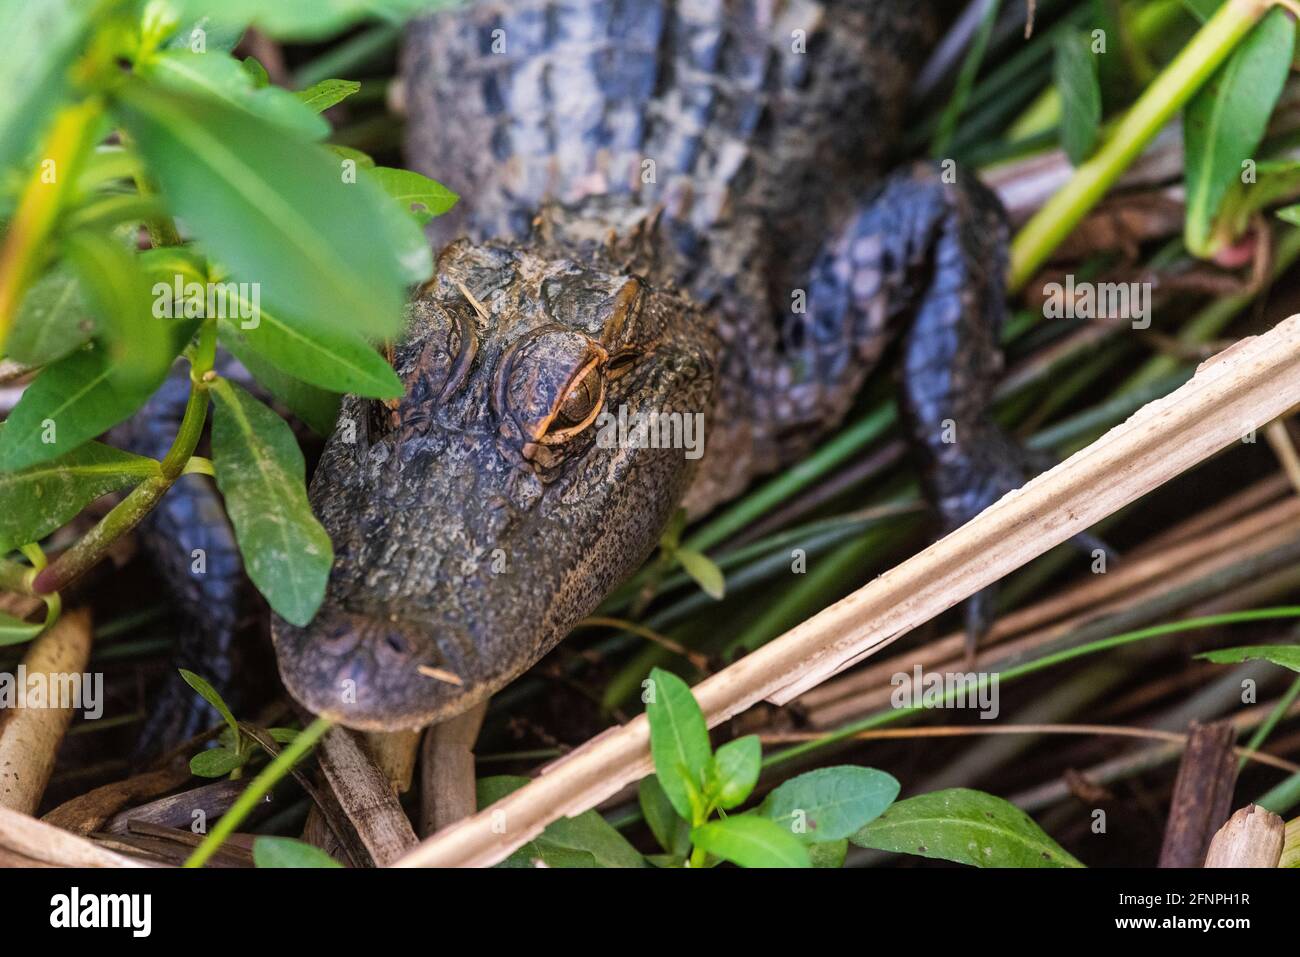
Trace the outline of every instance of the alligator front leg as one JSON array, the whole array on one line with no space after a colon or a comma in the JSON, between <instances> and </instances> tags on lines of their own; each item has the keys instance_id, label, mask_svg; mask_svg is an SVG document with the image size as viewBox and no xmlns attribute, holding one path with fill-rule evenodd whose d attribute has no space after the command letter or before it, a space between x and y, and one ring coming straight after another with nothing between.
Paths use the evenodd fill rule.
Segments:
<instances>
[{"instance_id":1,"label":"alligator front leg","mask_svg":"<svg viewBox=\"0 0 1300 957\"><path fill-rule=\"evenodd\" d=\"M889 179L816 260L809 290L810 346L822 345L818 365L844 360L845 345L871 362L895 333L903 333L902 407L923 462L927 489L948 531L959 526L1025 480L1027 456L992 423L988 410L1002 365L999 338L1005 314L1003 278L1006 272L1008 227L999 203L976 179L935 164L921 164ZM992 592L984 591L966 605L968 654L990 621Z\"/></svg>"}]
</instances>

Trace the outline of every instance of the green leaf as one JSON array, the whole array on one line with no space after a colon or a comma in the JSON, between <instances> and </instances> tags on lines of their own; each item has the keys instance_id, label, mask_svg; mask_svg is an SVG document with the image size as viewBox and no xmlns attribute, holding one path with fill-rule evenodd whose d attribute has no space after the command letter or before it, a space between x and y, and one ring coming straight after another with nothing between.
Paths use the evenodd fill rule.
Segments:
<instances>
[{"instance_id":1,"label":"green leaf","mask_svg":"<svg viewBox=\"0 0 1300 957\"><path fill-rule=\"evenodd\" d=\"M193 672L182 668L178 670L183 680L205 700L216 709L226 722L236 741L240 738L238 724L232 713L218 692L204 678Z\"/></svg>"},{"instance_id":2,"label":"green leaf","mask_svg":"<svg viewBox=\"0 0 1300 957\"><path fill-rule=\"evenodd\" d=\"M72 519L90 502L103 495L133 486L146 477L159 474L159 465L156 461L91 441L72 452L51 461L12 472L0 472L0 554L40 540ZM0 434L6 428L0 423Z\"/></svg>"},{"instance_id":3,"label":"green leaf","mask_svg":"<svg viewBox=\"0 0 1300 957\"><path fill-rule=\"evenodd\" d=\"M212 778L224 777L243 765L246 761L246 756L229 749L217 747L202 751L192 757L189 763L191 773L199 777Z\"/></svg>"},{"instance_id":4,"label":"green leaf","mask_svg":"<svg viewBox=\"0 0 1300 957\"><path fill-rule=\"evenodd\" d=\"M746 813L707 823L693 829L692 840L696 847L725 860L747 868L804 868L812 866L807 849L789 832L769 819Z\"/></svg>"},{"instance_id":5,"label":"green leaf","mask_svg":"<svg viewBox=\"0 0 1300 957\"><path fill-rule=\"evenodd\" d=\"M293 93L274 86L257 87L254 77L241 62L222 52L193 53L188 50L171 50L159 53L144 65L140 73L161 85L185 94L212 98L236 108L250 112L280 127L312 140L325 138L330 132L330 124Z\"/></svg>"},{"instance_id":6,"label":"green leaf","mask_svg":"<svg viewBox=\"0 0 1300 957\"><path fill-rule=\"evenodd\" d=\"M171 320L155 318L147 277L131 252L105 234L81 231L65 239L66 257L77 275L87 300L108 342L111 378L125 388L154 387L164 378L176 354L173 341L160 324Z\"/></svg>"},{"instance_id":7,"label":"green leaf","mask_svg":"<svg viewBox=\"0 0 1300 957\"><path fill-rule=\"evenodd\" d=\"M589 867L620 868L645 866L645 860L620 833L593 809L571 818L561 818L548 825L541 835L516 850L501 866L510 867L532 867L538 860L550 867ZM529 779L516 776L496 776L481 779L476 783L478 809L485 808L528 783Z\"/></svg>"},{"instance_id":8,"label":"green leaf","mask_svg":"<svg viewBox=\"0 0 1300 957\"><path fill-rule=\"evenodd\" d=\"M432 272L432 254L417 224L394 214L394 203L365 175L345 183L333 154L295 138L262 119L220 103L134 82L121 86L115 109L160 183L171 208L192 227L208 251L242 279L260 282L260 298L271 313L297 317L313 329L322 325L353 331L369 338L391 337L402 331L406 282Z\"/></svg>"},{"instance_id":9,"label":"green leaf","mask_svg":"<svg viewBox=\"0 0 1300 957\"><path fill-rule=\"evenodd\" d=\"M54 459L71 451L129 417L144 404L165 378L167 369L154 380L132 388L116 380L104 348L93 343L45 368L27 389L9 417L0 441L0 470L17 470ZM192 335L197 322L172 322L163 327L171 339L170 347L176 355Z\"/></svg>"},{"instance_id":10,"label":"green leaf","mask_svg":"<svg viewBox=\"0 0 1300 957\"><path fill-rule=\"evenodd\" d=\"M652 696L646 707L651 735L651 749L658 780L676 813L689 822L695 822L697 810L694 803L703 792L704 776L711 760L711 748L704 716L687 685L678 676L655 667L650 674Z\"/></svg>"},{"instance_id":11,"label":"green leaf","mask_svg":"<svg viewBox=\"0 0 1300 957\"><path fill-rule=\"evenodd\" d=\"M1224 0L1182 0L1182 5L1202 23L1206 22L1212 17Z\"/></svg>"},{"instance_id":12,"label":"green leaf","mask_svg":"<svg viewBox=\"0 0 1300 957\"><path fill-rule=\"evenodd\" d=\"M320 389L284 373L236 340L223 337L223 344L247 368L254 378L293 414L319 435L327 437L333 433L341 403L341 394Z\"/></svg>"},{"instance_id":13,"label":"green leaf","mask_svg":"<svg viewBox=\"0 0 1300 957\"><path fill-rule=\"evenodd\" d=\"M690 824L677 814L655 775L649 775L641 780L638 790L639 804L647 824L660 846L670 858L684 858L690 850Z\"/></svg>"},{"instance_id":14,"label":"green leaf","mask_svg":"<svg viewBox=\"0 0 1300 957\"><path fill-rule=\"evenodd\" d=\"M1055 85L1061 96L1061 116L1060 135L1062 146L1073 164L1078 166L1091 154L1098 140L1102 113L1102 104L1096 59L1091 50L1089 36L1081 30L1067 30L1056 40L1053 70Z\"/></svg>"},{"instance_id":15,"label":"green leaf","mask_svg":"<svg viewBox=\"0 0 1300 957\"><path fill-rule=\"evenodd\" d=\"M331 328L309 329L300 321L260 308L254 320L240 321L222 319L219 324L219 333L223 344L233 352L253 352L288 375L328 391L355 394L371 398L390 398L399 396L405 391L401 381L388 362L372 346L355 333Z\"/></svg>"},{"instance_id":16,"label":"green leaf","mask_svg":"<svg viewBox=\"0 0 1300 957\"><path fill-rule=\"evenodd\" d=\"M276 742L282 744L288 744L295 740L300 732L298 729L277 727L267 729L267 734Z\"/></svg>"},{"instance_id":17,"label":"green leaf","mask_svg":"<svg viewBox=\"0 0 1300 957\"><path fill-rule=\"evenodd\" d=\"M875 769L845 765L818 769L790 779L771 792L764 801L760 812L805 843L826 842L848 837L876 818L892 804L900 790L899 782L889 774Z\"/></svg>"},{"instance_id":18,"label":"green leaf","mask_svg":"<svg viewBox=\"0 0 1300 957\"><path fill-rule=\"evenodd\" d=\"M707 774L706 798L714 801L716 806L725 810L739 806L750 794L756 785L761 767L761 745L757 735L749 735L721 745L714 755Z\"/></svg>"},{"instance_id":19,"label":"green leaf","mask_svg":"<svg viewBox=\"0 0 1300 957\"><path fill-rule=\"evenodd\" d=\"M332 107L360 90L361 85L358 81L338 79L325 79L304 90L298 91L294 95L310 109L316 113L320 113Z\"/></svg>"},{"instance_id":20,"label":"green leaf","mask_svg":"<svg viewBox=\"0 0 1300 957\"><path fill-rule=\"evenodd\" d=\"M399 203L422 225L451 209L459 199L458 195L432 179L408 170L384 167L374 167L366 174L381 186L388 195Z\"/></svg>"},{"instance_id":21,"label":"green leaf","mask_svg":"<svg viewBox=\"0 0 1300 957\"><path fill-rule=\"evenodd\" d=\"M4 40L4 54L0 61L0 171L5 171L26 159L45 125L49 123L59 104L67 96L69 67L84 43L97 5L81 0L0 0L0 35Z\"/></svg>"},{"instance_id":22,"label":"green leaf","mask_svg":"<svg viewBox=\"0 0 1300 957\"><path fill-rule=\"evenodd\" d=\"M291 623L302 627L310 621L322 601L333 558L331 541L311 511L304 487L305 468L302 454L290 428L279 416L229 380L217 379L211 387L216 406L211 430L215 478L226 504L248 575L274 610Z\"/></svg>"},{"instance_id":23,"label":"green leaf","mask_svg":"<svg viewBox=\"0 0 1300 957\"><path fill-rule=\"evenodd\" d=\"M852 842L858 846L951 861L977 867L1083 867L1080 863L1057 844L1023 811L1001 798L974 790L955 788L922 795L898 802L852 837Z\"/></svg>"},{"instance_id":24,"label":"green leaf","mask_svg":"<svg viewBox=\"0 0 1300 957\"><path fill-rule=\"evenodd\" d=\"M198 16L208 11L217 23L248 22L275 39L304 41L321 40L344 30L364 20L378 17L398 24L422 11L453 5L457 0L274 0L223 0L214 10L212 0L174 0L175 5L183 16Z\"/></svg>"},{"instance_id":25,"label":"green leaf","mask_svg":"<svg viewBox=\"0 0 1300 957\"><path fill-rule=\"evenodd\" d=\"M1300 673L1300 645L1260 645L1258 646L1244 646L1217 650L1197 655L1196 657L1216 663L1239 663L1249 660L1264 660Z\"/></svg>"},{"instance_id":26,"label":"green leaf","mask_svg":"<svg viewBox=\"0 0 1300 957\"><path fill-rule=\"evenodd\" d=\"M0 612L0 647L25 643L36 637L43 631L45 626L44 622L34 624L26 622L4 612Z\"/></svg>"},{"instance_id":27,"label":"green leaf","mask_svg":"<svg viewBox=\"0 0 1300 957\"><path fill-rule=\"evenodd\" d=\"M87 308L75 273L64 264L58 264L36 280L28 289L19 308L6 348L9 357L23 364L34 366L49 364L73 352L89 340L96 330L96 321Z\"/></svg>"},{"instance_id":28,"label":"green leaf","mask_svg":"<svg viewBox=\"0 0 1300 957\"><path fill-rule=\"evenodd\" d=\"M1230 186L1242 176L1244 161L1251 158L1261 140L1288 73L1293 53L1295 28L1287 12L1275 7L1251 32L1184 109L1184 124L1186 208L1184 238L1189 251L1202 258L1215 253L1211 240L1215 217Z\"/></svg>"},{"instance_id":29,"label":"green leaf","mask_svg":"<svg viewBox=\"0 0 1300 957\"><path fill-rule=\"evenodd\" d=\"M310 844L296 839L274 836L259 836L254 840L253 847L254 865L259 868L342 868L341 864L325 852Z\"/></svg>"},{"instance_id":30,"label":"green leaf","mask_svg":"<svg viewBox=\"0 0 1300 957\"><path fill-rule=\"evenodd\" d=\"M707 556L695 550L678 547L674 553L685 572L713 599L720 600L725 596L725 578L719 567Z\"/></svg>"},{"instance_id":31,"label":"green leaf","mask_svg":"<svg viewBox=\"0 0 1300 957\"><path fill-rule=\"evenodd\" d=\"M820 869L838 869L843 867L847 856L848 839L841 839L837 841L814 843L807 846L812 867Z\"/></svg>"},{"instance_id":32,"label":"green leaf","mask_svg":"<svg viewBox=\"0 0 1300 957\"><path fill-rule=\"evenodd\" d=\"M271 85L269 74L262 63L253 56L247 56L240 61L242 67L248 74L255 88L260 89L265 88Z\"/></svg>"},{"instance_id":33,"label":"green leaf","mask_svg":"<svg viewBox=\"0 0 1300 957\"><path fill-rule=\"evenodd\" d=\"M368 154L353 148L330 143L327 148L342 159L353 161L358 169L374 169L375 161Z\"/></svg>"},{"instance_id":34,"label":"green leaf","mask_svg":"<svg viewBox=\"0 0 1300 957\"><path fill-rule=\"evenodd\" d=\"M237 45L249 25L233 17L222 18L222 22L214 22L214 17L205 12L197 12L180 26L162 46L166 49L188 49L199 52L195 47L201 44L203 50L230 53ZM191 5L198 11L206 4L195 2Z\"/></svg>"}]
</instances>

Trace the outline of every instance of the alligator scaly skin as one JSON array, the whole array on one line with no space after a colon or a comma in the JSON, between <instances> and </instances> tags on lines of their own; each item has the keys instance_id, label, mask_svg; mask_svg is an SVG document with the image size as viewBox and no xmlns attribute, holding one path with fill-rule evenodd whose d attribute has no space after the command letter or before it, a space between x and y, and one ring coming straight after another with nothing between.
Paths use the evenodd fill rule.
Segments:
<instances>
[{"instance_id":1,"label":"alligator scaly skin","mask_svg":"<svg viewBox=\"0 0 1300 957\"><path fill-rule=\"evenodd\" d=\"M664 237L657 277L671 279L709 310L723 342L709 460L690 498L693 513L736 495L752 477L797 459L841 417L886 341L882 317L878 336L835 323L818 330L809 314L792 312L794 290L809 290L810 268L828 240L843 228L878 178L900 125L910 82L934 35L934 2L836 2L609 0L487 2L431 18L409 30L404 65L409 113L407 152L410 165L452 185L465 198L457 211L434 224L436 245L465 233L476 239L525 239L538 209L547 201L571 204L600 195L626 213L661 213Z\"/></svg>"},{"instance_id":2,"label":"alligator scaly skin","mask_svg":"<svg viewBox=\"0 0 1300 957\"><path fill-rule=\"evenodd\" d=\"M949 525L962 522L1021 481L1019 456L984 415L999 367L1006 223L990 193L961 171L924 164L881 178L913 73L930 43L939 2L731 0L493 0L433 16L410 30L403 55L410 163L462 193L461 209L434 223L432 239L442 248L435 277L418 293L394 361L407 393L391 406L349 397L312 480L311 500L336 549L323 608L307 627L272 623L281 674L290 692L310 710L355 727L379 730L423 726L469 709L532 665L648 557L679 504L698 514L736 494L757 476L795 460L838 423L892 336L903 335L903 408L927 467L933 499ZM706 419L705 455L697 463L683 447L606 440L597 422L614 412L696 414Z\"/></svg>"}]
</instances>

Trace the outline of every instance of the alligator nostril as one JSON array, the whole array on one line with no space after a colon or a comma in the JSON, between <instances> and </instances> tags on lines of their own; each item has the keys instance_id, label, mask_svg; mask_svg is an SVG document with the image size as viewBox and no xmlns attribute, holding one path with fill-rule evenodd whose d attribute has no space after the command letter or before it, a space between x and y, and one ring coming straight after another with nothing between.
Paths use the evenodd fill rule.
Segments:
<instances>
[{"instance_id":1,"label":"alligator nostril","mask_svg":"<svg viewBox=\"0 0 1300 957\"><path fill-rule=\"evenodd\" d=\"M402 636L394 632L390 632L385 635L385 642L391 650L400 655L407 654L410 650L408 645Z\"/></svg>"}]
</instances>

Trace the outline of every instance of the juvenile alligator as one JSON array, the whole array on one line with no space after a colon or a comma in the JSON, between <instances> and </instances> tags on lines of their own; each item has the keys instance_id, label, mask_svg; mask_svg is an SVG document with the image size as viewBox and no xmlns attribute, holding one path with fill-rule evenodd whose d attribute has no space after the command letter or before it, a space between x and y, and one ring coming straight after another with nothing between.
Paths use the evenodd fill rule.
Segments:
<instances>
[{"instance_id":1,"label":"juvenile alligator","mask_svg":"<svg viewBox=\"0 0 1300 957\"><path fill-rule=\"evenodd\" d=\"M924 164L881 180L913 77L946 10L937 0L494 0L428 18L408 31L403 58L410 162L465 196L459 215L436 222L435 242L446 242L435 276L411 304L409 332L394 358L407 392L394 406L350 397L312 482L311 499L337 550L325 603L307 628L274 621L274 640L285 685L309 709L363 729L411 728L450 717L487 697L530 666L644 561L680 504L698 514L739 492L755 477L797 459L838 423L891 337L902 335L902 402L930 478L933 500L950 526L963 522L1023 479L1020 454L983 417L999 364L1007 225L995 200L970 175ZM696 466L681 448L605 447L596 419L624 407L629 417L652 412L705 414L705 456Z\"/></svg>"}]
</instances>

